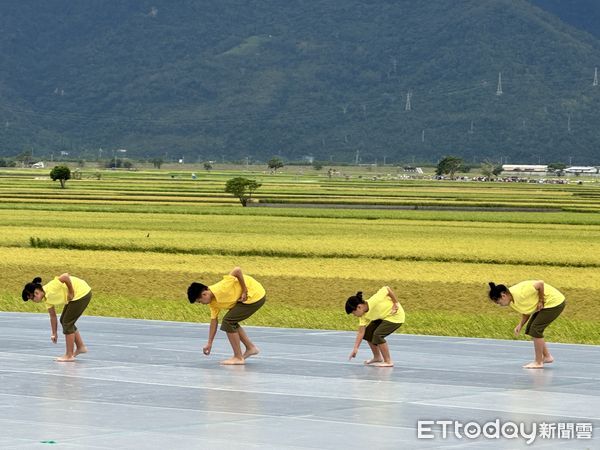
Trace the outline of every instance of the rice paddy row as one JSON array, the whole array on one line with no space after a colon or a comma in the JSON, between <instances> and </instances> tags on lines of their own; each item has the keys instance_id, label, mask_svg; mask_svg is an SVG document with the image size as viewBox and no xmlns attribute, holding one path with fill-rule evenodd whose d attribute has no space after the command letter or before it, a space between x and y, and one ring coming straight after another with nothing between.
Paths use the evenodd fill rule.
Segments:
<instances>
[{"instance_id":1,"label":"rice paddy row","mask_svg":"<svg viewBox=\"0 0 600 450\"><path fill-rule=\"evenodd\" d=\"M441 181L399 180L391 178L331 179L322 174L310 172L299 174L267 175L261 172L212 172L199 174L197 179L191 180L191 172L171 174L154 171L129 173L103 172L101 179L94 178L91 172L83 172L83 179L68 181L68 189L60 190L45 174L38 171L0 171L0 202L19 204L25 202L75 204L79 203L130 204L151 203L165 205L176 205L193 203L235 205L237 200L224 192L225 181L234 176L243 176L255 179L263 185L254 195L256 202L286 204L358 205L358 204L413 207L514 208L538 208L587 212L599 212L600 187L598 183L559 185L543 185L524 183L451 183Z\"/></svg>"},{"instance_id":2,"label":"rice paddy row","mask_svg":"<svg viewBox=\"0 0 600 450\"><path fill-rule=\"evenodd\" d=\"M70 212L37 211L33 222L30 211L22 210L0 210L0 245L6 247L26 247L108 251L227 255L241 257L255 256L299 258L328 258L345 259L366 258L397 261L419 261L579 267L600 268L600 225L538 224L501 223L415 220L393 219L373 220L268 216L201 215L195 216L171 214L130 214Z\"/></svg>"}]
</instances>

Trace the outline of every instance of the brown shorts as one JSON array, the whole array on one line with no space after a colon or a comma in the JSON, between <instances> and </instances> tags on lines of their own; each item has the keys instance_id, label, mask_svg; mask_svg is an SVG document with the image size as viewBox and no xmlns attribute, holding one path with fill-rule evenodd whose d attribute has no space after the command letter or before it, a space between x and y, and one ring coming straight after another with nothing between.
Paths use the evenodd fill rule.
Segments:
<instances>
[{"instance_id":1,"label":"brown shorts","mask_svg":"<svg viewBox=\"0 0 600 450\"><path fill-rule=\"evenodd\" d=\"M259 309L263 306L266 300L266 296L258 301L251 304L238 303L231 309L227 313L223 318L221 326L221 330L230 333L236 332L239 327L239 322L243 321L251 316Z\"/></svg>"},{"instance_id":2,"label":"brown shorts","mask_svg":"<svg viewBox=\"0 0 600 450\"><path fill-rule=\"evenodd\" d=\"M376 320L369 323L365 330L365 334L363 339L375 345L378 345L386 342L385 338L401 327L402 323L395 323L387 321L380 319L381 320Z\"/></svg>"},{"instance_id":3,"label":"brown shorts","mask_svg":"<svg viewBox=\"0 0 600 450\"><path fill-rule=\"evenodd\" d=\"M546 308L536 312L531 316L527 324L525 332L528 335L534 338L544 338L543 333L546 327L556 319L561 314L565 307L566 300L561 303L561 304L551 308Z\"/></svg>"},{"instance_id":4,"label":"brown shorts","mask_svg":"<svg viewBox=\"0 0 600 450\"><path fill-rule=\"evenodd\" d=\"M91 291L80 299L67 303L64 307L60 316L60 322L63 328L63 334L74 334L77 330L75 323L87 307L92 297Z\"/></svg>"}]
</instances>

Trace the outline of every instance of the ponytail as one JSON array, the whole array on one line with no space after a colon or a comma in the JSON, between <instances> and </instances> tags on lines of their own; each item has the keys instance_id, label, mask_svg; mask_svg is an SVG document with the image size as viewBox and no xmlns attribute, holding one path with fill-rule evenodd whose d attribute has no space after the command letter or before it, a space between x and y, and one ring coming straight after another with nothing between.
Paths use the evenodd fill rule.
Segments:
<instances>
[{"instance_id":1,"label":"ponytail","mask_svg":"<svg viewBox=\"0 0 600 450\"><path fill-rule=\"evenodd\" d=\"M490 289L489 293L489 297L492 301L497 302L500 298L503 293L507 293L509 292L507 287L503 284L497 285L493 282L489 282L488 284Z\"/></svg>"},{"instance_id":2,"label":"ponytail","mask_svg":"<svg viewBox=\"0 0 600 450\"><path fill-rule=\"evenodd\" d=\"M363 295L362 291L358 291L355 295L348 298L345 305L345 310L347 314L350 314L357 309L358 304L364 304L365 302L363 299Z\"/></svg>"}]
</instances>

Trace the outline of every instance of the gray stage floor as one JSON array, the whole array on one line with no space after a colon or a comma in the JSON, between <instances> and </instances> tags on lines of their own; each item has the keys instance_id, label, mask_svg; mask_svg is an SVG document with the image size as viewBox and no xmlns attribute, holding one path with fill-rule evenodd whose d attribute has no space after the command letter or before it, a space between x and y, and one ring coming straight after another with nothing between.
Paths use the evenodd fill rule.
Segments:
<instances>
[{"instance_id":1,"label":"gray stage floor","mask_svg":"<svg viewBox=\"0 0 600 450\"><path fill-rule=\"evenodd\" d=\"M263 352L248 361L247 366L223 367L217 362L230 354L225 335L219 331L210 358L201 354L207 332L207 324L197 324L87 317L80 318L79 327L90 351L73 363L58 363L53 360L65 349L62 339L56 346L50 343L48 315L0 313L0 449L22 449L51 447L97 449L171 449L188 448L335 449L482 448L562 448L573 449L600 448L600 346L550 345L557 362L543 371L521 370L521 365L532 358L531 342L415 336L398 334L388 338L397 367L390 369L366 367L361 363L370 353L364 344L355 363L346 361L354 341L353 332L342 332L248 327L248 333ZM421 433L434 439L417 439L417 420L475 422L495 438L468 438L458 427L460 438L454 437L454 424L448 425L449 436L443 438L442 424L422 425ZM526 433L537 427L534 445L526 446L525 437L515 437L510 423L524 423ZM467 429L471 437L479 434L476 424Z\"/></svg>"}]
</instances>

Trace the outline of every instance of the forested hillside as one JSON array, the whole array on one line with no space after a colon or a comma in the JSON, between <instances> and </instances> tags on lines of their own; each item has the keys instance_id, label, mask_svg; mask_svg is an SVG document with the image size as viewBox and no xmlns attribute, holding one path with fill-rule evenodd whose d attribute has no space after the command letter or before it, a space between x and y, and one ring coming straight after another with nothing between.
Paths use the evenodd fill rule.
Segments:
<instances>
[{"instance_id":1,"label":"forested hillside","mask_svg":"<svg viewBox=\"0 0 600 450\"><path fill-rule=\"evenodd\" d=\"M343 2L328 0L284 2L272 0L152 0L95 1L91 2L21 0L2 4L0 24L0 156L33 150L38 157L63 151L92 159L123 147L129 157L184 157L186 161L219 160L265 160L277 154L287 160L298 160L309 154L319 160L374 162L434 161L449 153L471 161L597 163L600 125L600 86L593 86L595 67L600 66L600 41L582 27L562 21L550 7L551 0L531 0L547 10L524 0L347 0Z\"/></svg>"}]
</instances>

